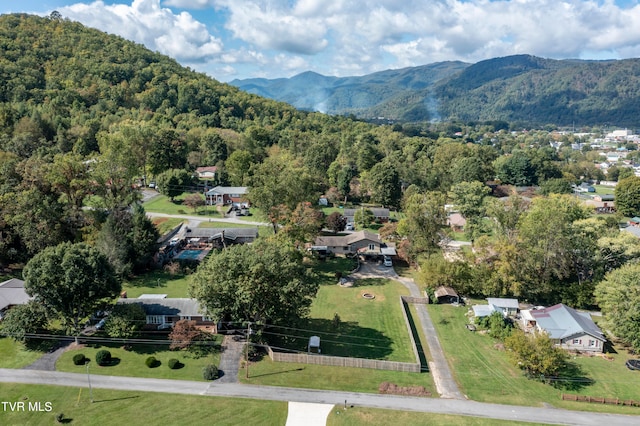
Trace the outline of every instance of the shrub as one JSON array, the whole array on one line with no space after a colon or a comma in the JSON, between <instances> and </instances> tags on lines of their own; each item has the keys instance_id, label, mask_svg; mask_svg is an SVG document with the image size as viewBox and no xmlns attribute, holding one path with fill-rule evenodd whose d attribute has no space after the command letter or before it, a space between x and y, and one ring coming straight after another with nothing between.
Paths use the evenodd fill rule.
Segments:
<instances>
[{"instance_id":1,"label":"shrub","mask_svg":"<svg viewBox=\"0 0 640 426\"><path fill-rule=\"evenodd\" d=\"M175 369L179 368L180 364L179 360L175 359L170 359L168 362L168 367L171 369Z\"/></svg>"},{"instance_id":2,"label":"shrub","mask_svg":"<svg viewBox=\"0 0 640 426\"><path fill-rule=\"evenodd\" d=\"M84 365L86 362L86 358L84 354L82 354L78 353L80 354L75 354L73 357L73 361L74 365Z\"/></svg>"},{"instance_id":3,"label":"shrub","mask_svg":"<svg viewBox=\"0 0 640 426\"><path fill-rule=\"evenodd\" d=\"M111 353L107 350L101 350L96 353L96 363L101 366L105 366L109 364L111 361Z\"/></svg>"},{"instance_id":4,"label":"shrub","mask_svg":"<svg viewBox=\"0 0 640 426\"><path fill-rule=\"evenodd\" d=\"M58 423L62 423L64 420L64 413L60 413L56 415L55 418Z\"/></svg>"},{"instance_id":5,"label":"shrub","mask_svg":"<svg viewBox=\"0 0 640 426\"><path fill-rule=\"evenodd\" d=\"M218 376L218 369L215 365L209 364L203 368L203 378L206 380L215 380Z\"/></svg>"},{"instance_id":6,"label":"shrub","mask_svg":"<svg viewBox=\"0 0 640 426\"><path fill-rule=\"evenodd\" d=\"M150 368L154 368L154 367L158 366L159 362L158 361L154 356L149 356L145 361L146 366Z\"/></svg>"}]
</instances>

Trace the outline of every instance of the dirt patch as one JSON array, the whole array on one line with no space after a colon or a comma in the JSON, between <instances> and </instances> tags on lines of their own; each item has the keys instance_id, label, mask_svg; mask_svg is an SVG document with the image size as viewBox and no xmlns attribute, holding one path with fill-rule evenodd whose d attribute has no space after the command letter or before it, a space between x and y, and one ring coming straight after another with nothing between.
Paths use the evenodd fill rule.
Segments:
<instances>
[{"instance_id":1,"label":"dirt patch","mask_svg":"<svg viewBox=\"0 0 640 426\"><path fill-rule=\"evenodd\" d=\"M379 394L389 394L409 396L422 396L429 397L433 394L424 387L422 386L408 386L406 387L387 382L384 382L379 385Z\"/></svg>"},{"instance_id":2,"label":"dirt patch","mask_svg":"<svg viewBox=\"0 0 640 426\"><path fill-rule=\"evenodd\" d=\"M167 217L156 217L152 219L152 223L157 226L169 220L168 219Z\"/></svg>"}]
</instances>

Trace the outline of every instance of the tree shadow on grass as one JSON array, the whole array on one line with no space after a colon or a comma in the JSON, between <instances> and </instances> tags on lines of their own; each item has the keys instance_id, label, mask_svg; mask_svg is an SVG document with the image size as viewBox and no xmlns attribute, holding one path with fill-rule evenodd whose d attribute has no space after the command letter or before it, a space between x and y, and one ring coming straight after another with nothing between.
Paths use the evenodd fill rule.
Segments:
<instances>
[{"instance_id":1,"label":"tree shadow on grass","mask_svg":"<svg viewBox=\"0 0 640 426\"><path fill-rule=\"evenodd\" d=\"M124 397L109 399L99 400L95 400L92 402L96 403L105 402L110 402L124 400L140 398L139 397L138 395L133 395L135 396Z\"/></svg>"},{"instance_id":2,"label":"tree shadow on grass","mask_svg":"<svg viewBox=\"0 0 640 426\"><path fill-rule=\"evenodd\" d=\"M274 375L282 374L299 371L302 371L306 368L302 367L297 368L293 369L288 369L280 371L266 373L260 374L249 374L249 377L252 378L264 377Z\"/></svg>"},{"instance_id":3,"label":"tree shadow on grass","mask_svg":"<svg viewBox=\"0 0 640 426\"><path fill-rule=\"evenodd\" d=\"M553 386L558 389L569 391L577 391L594 384L594 380L586 376L585 373L578 364L571 362L567 362L564 368L560 371L559 375L550 379Z\"/></svg>"},{"instance_id":4,"label":"tree shadow on grass","mask_svg":"<svg viewBox=\"0 0 640 426\"><path fill-rule=\"evenodd\" d=\"M312 318L304 321L297 325L299 330L269 326L263 332L264 337L273 347L302 352L308 352L309 336L320 336L321 351L322 355L363 358L368 359L387 359L393 352L393 340L377 330L370 328L360 327L357 322L341 322L337 325L333 320Z\"/></svg>"}]
</instances>

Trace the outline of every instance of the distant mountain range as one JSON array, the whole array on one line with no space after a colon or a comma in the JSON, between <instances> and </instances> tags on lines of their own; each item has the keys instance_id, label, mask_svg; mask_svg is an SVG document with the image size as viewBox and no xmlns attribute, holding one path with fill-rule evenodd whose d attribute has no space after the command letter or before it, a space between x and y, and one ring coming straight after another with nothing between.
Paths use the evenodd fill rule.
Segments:
<instances>
[{"instance_id":1,"label":"distant mountain range","mask_svg":"<svg viewBox=\"0 0 640 426\"><path fill-rule=\"evenodd\" d=\"M230 84L251 93L289 103L297 108L342 115L351 114L364 119L380 118L409 122L438 120L487 121L499 120L530 125L556 124L561 125L613 125L640 128L640 59L597 61L571 60L551 60L528 55L515 55L482 61L475 64L460 62L442 62L416 67L384 71L358 77L328 77L309 71L290 78L233 80Z\"/></svg>"}]
</instances>

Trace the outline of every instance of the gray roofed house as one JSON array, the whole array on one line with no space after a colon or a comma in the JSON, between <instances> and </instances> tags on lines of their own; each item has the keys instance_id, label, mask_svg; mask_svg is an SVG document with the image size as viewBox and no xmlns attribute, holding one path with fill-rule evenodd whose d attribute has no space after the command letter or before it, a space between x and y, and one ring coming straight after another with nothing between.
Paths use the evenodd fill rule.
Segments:
<instances>
[{"instance_id":1,"label":"gray roofed house","mask_svg":"<svg viewBox=\"0 0 640 426\"><path fill-rule=\"evenodd\" d=\"M188 238L203 238L211 241L214 240L223 238L228 241L234 243L252 243L258 236L259 231L257 227L251 227L249 228L192 228L188 234Z\"/></svg>"},{"instance_id":2,"label":"gray roofed house","mask_svg":"<svg viewBox=\"0 0 640 426\"><path fill-rule=\"evenodd\" d=\"M380 240L379 235L366 231L359 231L343 236L321 236L317 237L314 243L314 247L323 247L326 251L337 254L355 254L357 253L365 255L381 255L381 249L386 245Z\"/></svg>"},{"instance_id":3,"label":"gray roofed house","mask_svg":"<svg viewBox=\"0 0 640 426\"><path fill-rule=\"evenodd\" d=\"M205 193L205 197L207 205L223 205L246 202L246 195L248 192L248 187L228 187L218 186L213 188Z\"/></svg>"},{"instance_id":4,"label":"gray roofed house","mask_svg":"<svg viewBox=\"0 0 640 426\"><path fill-rule=\"evenodd\" d=\"M519 307L519 303L517 299L507 298L487 298L489 305L493 306L494 310L502 312L506 316L513 315L517 314Z\"/></svg>"},{"instance_id":5,"label":"gray roofed house","mask_svg":"<svg viewBox=\"0 0 640 426\"><path fill-rule=\"evenodd\" d=\"M12 307L17 305L21 305L25 304L32 299L26 292L24 288L24 280L13 278L0 283L0 318L2 318L2 314Z\"/></svg>"},{"instance_id":6,"label":"gray roofed house","mask_svg":"<svg viewBox=\"0 0 640 426\"><path fill-rule=\"evenodd\" d=\"M117 303L120 304L131 304L136 303L141 305L145 312L148 328L156 328L166 326L173 326L177 321L185 319L196 321L196 326L203 328L215 333L217 328L215 322L202 313L201 307L199 303L196 299L188 298L157 298L144 297L135 299L120 298Z\"/></svg>"},{"instance_id":7,"label":"gray roofed house","mask_svg":"<svg viewBox=\"0 0 640 426\"><path fill-rule=\"evenodd\" d=\"M579 312L563 304L558 304L547 308L527 311L526 315L522 316L528 320L526 326L535 328L536 330L546 332L554 343L563 348L572 350L596 352L602 352L606 341L604 334L593 321L588 313Z\"/></svg>"},{"instance_id":8,"label":"gray roofed house","mask_svg":"<svg viewBox=\"0 0 640 426\"><path fill-rule=\"evenodd\" d=\"M372 212L375 218L383 222L389 221L390 216L390 212L388 208L366 208ZM347 218L347 223L355 223L354 216L355 218L355 212L359 209L344 209L343 215Z\"/></svg>"}]
</instances>

